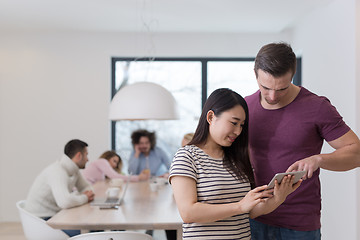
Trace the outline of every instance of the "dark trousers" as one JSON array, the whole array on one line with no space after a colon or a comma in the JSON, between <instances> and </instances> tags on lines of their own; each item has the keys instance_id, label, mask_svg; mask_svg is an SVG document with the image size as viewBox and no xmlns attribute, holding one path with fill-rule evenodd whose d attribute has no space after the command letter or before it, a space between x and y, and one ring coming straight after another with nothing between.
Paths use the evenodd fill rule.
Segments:
<instances>
[{"instance_id":1,"label":"dark trousers","mask_svg":"<svg viewBox=\"0 0 360 240\"><path fill-rule=\"evenodd\" d=\"M175 230L165 230L166 235L167 239L168 240L176 240L177 238L177 231ZM153 234L153 230L146 230L146 234L147 234L152 236Z\"/></svg>"},{"instance_id":2,"label":"dark trousers","mask_svg":"<svg viewBox=\"0 0 360 240\"><path fill-rule=\"evenodd\" d=\"M70 237L71 237L81 234L81 231L79 230L72 230L62 229L62 231ZM42 219L46 221L52 217L42 217Z\"/></svg>"}]
</instances>

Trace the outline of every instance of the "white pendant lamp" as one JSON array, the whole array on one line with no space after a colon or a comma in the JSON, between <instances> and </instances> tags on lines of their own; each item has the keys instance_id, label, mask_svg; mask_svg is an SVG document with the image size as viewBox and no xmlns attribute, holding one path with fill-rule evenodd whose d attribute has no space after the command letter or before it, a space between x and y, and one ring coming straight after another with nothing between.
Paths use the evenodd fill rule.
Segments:
<instances>
[{"instance_id":1,"label":"white pendant lamp","mask_svg":"<svg viewBox=\"0 0 360 240\"><path fill-rule=\"evenodd\" d=\"M165 88L157 84L149 82L138 82L123 87L117 92L111 102L110 107L109 118L114 121L123 120L164 120L179 119L179 116L176 102L172 94Z\"/></svg>"}]
</instances>

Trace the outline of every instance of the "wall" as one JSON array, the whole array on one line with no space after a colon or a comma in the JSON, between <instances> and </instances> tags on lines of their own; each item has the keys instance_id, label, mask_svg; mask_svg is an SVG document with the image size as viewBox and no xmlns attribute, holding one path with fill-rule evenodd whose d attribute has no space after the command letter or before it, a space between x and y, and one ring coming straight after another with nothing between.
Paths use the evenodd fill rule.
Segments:
<instances>
[{"instance_id":1,"label":"wall","mask_svg":"<svg viewBox=\"0 0 360 240\"><path fill-rule=\"evenodd\" d=\"M355 35L356 25L356 20L355 8L356 0L336 0L324 8L308 16L294 29L293 36L294 41L293 44L302 54L303 60L303 85L318 94L327 96L336 107L353 130L360 136L359 125L359 98L357 97L359 90L356 79L359 79L359 70L355 70L359 67L359 51L356 55L356 41L359 46L360 37ZM340 173L323 170L321 173L322 193L322 239L360 239L358 234L359 218L358 206L359 202L359 196L356 189L359 189L359 170L355 170ZM325 145L323 151L328 152L333 150L327 145Z\"/></svg>"},{"instance_id":2,"label":"wall","mask_svg":"<svg viewBox=\"0 0 360 240\"><path fill-rule=\"evenodd\" d=\"M96 33L52 32L1 32L0 44L0 175L0 221L15 221L19 219L15 206L15 202L26 197L28 190L34 179L43 168L60 157L66 142L73 138L80 138L89 144L89 159L93 160L110 147L110 123L107 118L110 99L110 73L112 56L145 56L150 52L155 55L176 57L189 56L222 56L227 57L254 56L260 47L270 41L288 40L287 34L269 35L203 34L157 34L151 35ZM151 47L153 42L155 47Z\"/></svg>"},{"instance_id":3,"label":"wall","mask_svg":"<svg viewBox=\"0 0 360 240\"><path fill-rule=\"evenodd\" d=\"M356 93L360 93L360 66L359 68L360 60L360 0L357 0L355 4L356 4L355 8L356 14L355 26L356 38L355 42L356 46L356 62L355 60L356 66L356 85L355 89ZM356 94L356 106L357 112L356 110L357 115L356 120L357 118L356 125L358 134L360 131L360 95ZM360 207L358 203L356 214L357 212L357 217L356 221L359 226L360 220ZM360 199L360 189L358 186L356 189L357 193L357 198L359 202ZM358 170L357 175L357 182L359 185L360 181L360 173ZM357 238L360 239L360 229L358 226L357 231Z\"/></svg>"}]
</instances>

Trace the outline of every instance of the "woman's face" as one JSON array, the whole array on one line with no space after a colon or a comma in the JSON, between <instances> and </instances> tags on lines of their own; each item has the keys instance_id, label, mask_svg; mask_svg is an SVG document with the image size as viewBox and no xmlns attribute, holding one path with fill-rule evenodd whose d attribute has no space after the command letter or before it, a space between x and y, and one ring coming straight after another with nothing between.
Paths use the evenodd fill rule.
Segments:
<instances>
[{"instance_id":1,"label":"woman's face","mask_svg":"<svg viewBox=\"0 0 360 240\"><path fill-rule=\"evenodd\" d=\"M223 112L217 116L211 110L208 112L209 134L212 140L217 144L221 146L227 147L232 145L236 138L241 134L243 126L245 122L246 116L245 112L242 106L237 105L232 108L228 110Z\"/></svg>"},{"instance_id":2,"label":"woman's face","mask_svg":"<svg viewBox=\"0 0 360 240\"><path fill-rule=\"evenodd\" d=\"M120 160L117 156L114 156L110 158L109 161L110 164L112 168L117 168L118 164Z\"/></svg>"}]
</instances>

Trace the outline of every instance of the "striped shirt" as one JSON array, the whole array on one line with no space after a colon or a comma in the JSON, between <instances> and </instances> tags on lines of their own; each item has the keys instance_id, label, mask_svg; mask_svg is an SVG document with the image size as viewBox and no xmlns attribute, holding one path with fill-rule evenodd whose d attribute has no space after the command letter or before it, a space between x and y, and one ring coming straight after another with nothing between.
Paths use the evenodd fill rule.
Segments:
<instances>
[{"instance_id":1,"label":"striped shirt","mask_svg":"<svg viewBox=\"0 0 360 240\"><path fill-rule=\"evenodd\" d=\"M196 146L190 145L179 149L175 155L171 166L169 179L174 176L184 176L192 178L196 181L198 202L209 204L222 204L238 202L251 190L250 183L246 181L240 181L236 179L224 168L222 159L214 159L209 156L202 150ZM249 220L249 213L236 215L231 217L214 222L204 223L183 223L183 239L233 239L251 239Z\"/></svg>"}]
</instances>

